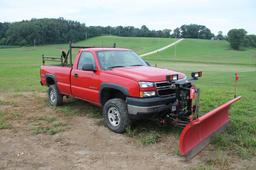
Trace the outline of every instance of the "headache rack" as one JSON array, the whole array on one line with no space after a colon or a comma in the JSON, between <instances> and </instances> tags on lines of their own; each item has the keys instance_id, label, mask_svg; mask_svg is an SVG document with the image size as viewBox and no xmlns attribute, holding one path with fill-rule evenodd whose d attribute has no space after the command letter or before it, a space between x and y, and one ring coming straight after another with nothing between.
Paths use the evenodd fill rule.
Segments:
<instances>
[{"instance_id":1,"label":"headache rack","mask_svg":"<svg viewBox=\"0 0 256 170\"><path fill-rule=\"evenodd\" d=\"M43 54L42 57L42 64L45 65L46 61L58 62L61 63L62 66L72 66L73 64L72 53L72 49L78 49L93 48L97 48L94 46L76 46L72 44L72 42L69 43L69 48L67 53L64 51L61 52L61 56L60 57L46 56ZM116 43L114 43L112 47L112 48L116 48Z\"/></svg>"}]
</instances>

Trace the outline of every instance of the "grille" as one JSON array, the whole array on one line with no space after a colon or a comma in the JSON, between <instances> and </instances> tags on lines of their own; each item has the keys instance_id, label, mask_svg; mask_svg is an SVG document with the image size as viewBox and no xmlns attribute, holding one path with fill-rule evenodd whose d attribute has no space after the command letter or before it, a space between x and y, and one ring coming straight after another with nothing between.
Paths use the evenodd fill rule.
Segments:
<instances>
[{"instance_id":1,"label":"grille","mask_svg":"<svg viewBox=\"0 0 256 170\"><path fill-rule=\"evenodd\" d=\"M157 82L156 84L157 92L159 96L165 96L176 95L176 87L174 83L170 82Z\"/></svg>"}]
</instances>

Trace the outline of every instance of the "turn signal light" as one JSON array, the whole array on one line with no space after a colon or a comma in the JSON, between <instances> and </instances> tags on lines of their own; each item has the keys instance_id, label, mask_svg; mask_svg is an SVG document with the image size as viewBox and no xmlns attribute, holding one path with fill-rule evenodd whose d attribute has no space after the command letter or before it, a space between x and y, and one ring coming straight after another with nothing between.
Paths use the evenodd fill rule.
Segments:
<instances>
[{"instance_id":1,"label":"turn signal light","mask_svg":"<svg viewBox=\"0 0 256 170\"><path fill-rule=\"evenodd\" d=\"M156 92L154 91L141 91L140 93L140 97L151 97L156 95Z\"/></svg>"},{"instance_id":2,"label":"turn signal light","mask_svg":"<svg viewBox=\"0 0 256 170\"><path fill-rule=\"evenodd\" d=\"M202 71L198 71L200 72L193 72L191 73L191 77L194 78L202 77Z\"/></svg>"}]
</instances>

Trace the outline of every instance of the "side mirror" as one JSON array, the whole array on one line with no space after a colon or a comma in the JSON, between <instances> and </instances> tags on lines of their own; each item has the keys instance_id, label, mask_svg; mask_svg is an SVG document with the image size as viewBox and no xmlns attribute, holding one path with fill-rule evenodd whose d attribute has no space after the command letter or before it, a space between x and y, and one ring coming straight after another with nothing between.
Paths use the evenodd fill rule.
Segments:
<instances>
[{"instance_id":1,"label":"side mirror","mask_svg":"<svg viewBox=\"0 0 256 170\"><path fill-rule=\"evenodd\" d=\"M85 71L96 71L96 69L94 65L92 64L85 64L82 66L82 70Z\"/></svg>"}]
</instances>

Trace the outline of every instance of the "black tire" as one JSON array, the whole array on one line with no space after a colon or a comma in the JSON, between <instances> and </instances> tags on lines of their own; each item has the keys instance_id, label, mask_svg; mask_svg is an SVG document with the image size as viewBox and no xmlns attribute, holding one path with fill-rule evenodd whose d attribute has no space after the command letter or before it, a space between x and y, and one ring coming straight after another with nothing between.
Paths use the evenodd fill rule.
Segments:
<instances>
[{"instance_id":1,"label":"black tire","mask_svg":"<svg viewBox=\"0 0 256 170\"><path fill-rule=\"evenodd\" d=\"M126 128L130 126L130 122L131 122L128 116L128 113L127 106L124 100L119 98L113 98L115 99L111 99L106 102L103 108L103 114L105 125L112 131L118 133L122 133L124 132ZM119 113L119 118L118 116L119 123L114 125L113 126L113 121L111 121L111 116L109 116L109 114L112 115L111 112L112 110L116 110L113 113L116 111L120 112Z\"/></svg>"},{"instance_id":2,"label":"black tire","mask_svg":"<svg viewBox=\"0 0 256 170\"><path fill-rule=\"evenodd\" d=\"M58 106L62 105L63 101L63 96L59 93L56 85L50 85L48 89L48 100L50 104L50 105L54 106ZM52 96L53 95L55 96Z\"/></svg>"}]
</instances>

